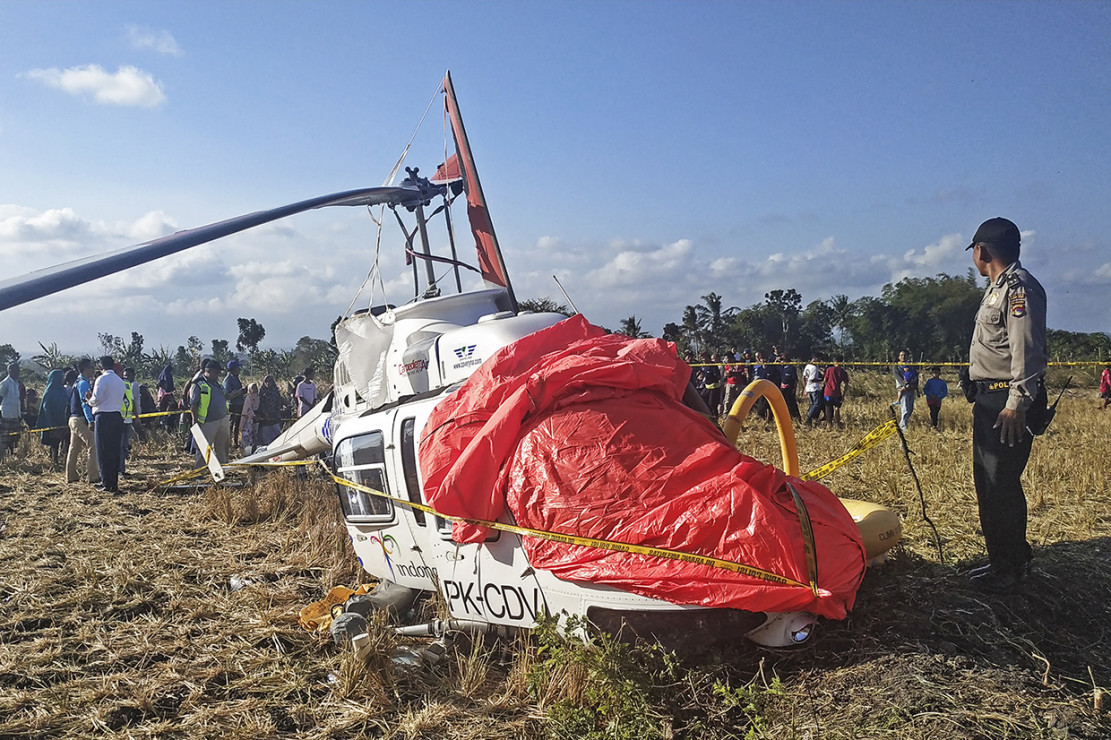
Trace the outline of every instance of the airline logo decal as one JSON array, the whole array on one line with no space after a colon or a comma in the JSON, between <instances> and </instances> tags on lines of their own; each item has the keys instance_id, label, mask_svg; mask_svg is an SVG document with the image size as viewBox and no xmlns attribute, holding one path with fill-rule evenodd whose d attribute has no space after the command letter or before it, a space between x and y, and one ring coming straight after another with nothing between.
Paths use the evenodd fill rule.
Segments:
<instances>
[{"instance_id":1,"label":"airline logo decal","mask_svg":"<svg viewBox=\"0 0 1111 740\"><path fill-rule=\"evenodd\" d=\"M425 359L417 359L407 363L398 365L398 373L403 376L415 373L426 371L429 365L428 361Z\"/></svg>"},{"instance_id":2,"label":"airline logo decal","mask_svg":"<svg viewBox=\"0 0 1111 740\"><path fill-rule=\"evenodd\" d=\"M467 346L457 347L452 350L459 361L454 364L452 368L457 370L467 367L477 366L482 364L483 360L480 356L474 356L476 345L465 345Z\"/></svg>"},{"instance_id":3,"label":"airline logo decal","mask_svg":"<svg viewBox=\"0 0 1111 740\"><path fill-rule=\"evenodd\" d=\"M372 536L370 539L371 542L377 542L380 546L387 565L391 574L391 579L395 576L391 556L397 548L397 541L393 536L388 534L380 538L377 536Z\"/></svg>"}]
</instances>

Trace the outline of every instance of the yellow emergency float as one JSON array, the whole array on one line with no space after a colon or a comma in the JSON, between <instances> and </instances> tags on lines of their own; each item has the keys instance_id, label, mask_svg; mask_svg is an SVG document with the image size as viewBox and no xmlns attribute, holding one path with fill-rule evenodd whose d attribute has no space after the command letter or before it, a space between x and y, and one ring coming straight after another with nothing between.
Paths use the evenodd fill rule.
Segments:
<instances>
[{"instance_id":1,"label":"yellow emergency float","mask_svg":"<svg viewBox=\"0 0 1111 740\"><path fill-rule=\"evenodd\" d=\"M778 433L783 464L782 469L790 476L799 477L800 473L794 430L785 401L779 388L768 380L759 379L748 384L732 407L723 427L726 437L736 446L743 421L759 398L766 399L772 410ZM902 530L900 518L896 512L876 503L838 497L860 531L869 564L881 563L887 554L900 540Z\"/></svg>"}]
</instances>

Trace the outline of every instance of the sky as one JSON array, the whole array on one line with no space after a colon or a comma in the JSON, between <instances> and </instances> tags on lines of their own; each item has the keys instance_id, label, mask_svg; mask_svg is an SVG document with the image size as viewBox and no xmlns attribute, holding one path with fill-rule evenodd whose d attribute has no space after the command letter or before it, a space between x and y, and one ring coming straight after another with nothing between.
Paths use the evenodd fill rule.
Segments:
<instances>
[{"instance_id":1,"label":"sky","mask_svg":"<svg viewBox=\"0 0 1111 740\"><path fill-rule=\"evenodd\" d=\"M759 304L768 290L795 288L806 303L842 293L855 299L904 278L967 274L972 262L965 248L980 221L999 215L1015 220L1023 234L1023 263L1048 290L1050 328L1111 332L1106 297L1111 290L1111 2L327 2L257 1L179 3L4 0L0 16L0 279L231 217L337 191L383 184L450 69L492 217L518 297L563 300L553 274L591 321L612 328L632 314L653 334L714 291L727 307ZM147 346L175 348L190 336L236 340L238 317L255 318L267 329L263 347L289 348L302 336L322 337L355 297L374 259L378 230L365 209L344 208L297 216L3 312L0 339L30 357L42 342L73 354L96 352L98 333L144 335ZM383 230L380 259L387 301L403 303L410 295L397 231ZM429 175L443 158L443 118L433 106L405 162Z\"/></svg>"}]
</instances>

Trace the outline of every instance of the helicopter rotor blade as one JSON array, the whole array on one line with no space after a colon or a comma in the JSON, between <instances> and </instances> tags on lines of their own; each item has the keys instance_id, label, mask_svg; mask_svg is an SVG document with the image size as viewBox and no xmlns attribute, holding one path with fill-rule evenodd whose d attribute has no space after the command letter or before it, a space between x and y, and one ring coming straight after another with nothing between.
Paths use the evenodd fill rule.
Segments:
<instances>
[{"instance_id":1,"label":"helicopter rotor blade","mask_svg":"<svg viewBox=\"0 0 1111 740\"><path fill-rule=\"evenodd\" d=\"M253 227L309 210L335 205L356 206L384 204L406 205L423 200L428 195L417 187L375 187L333 193L273 209L255 212L208 225L182 231L140 244L38 270L16 278L0 282L0 311L209 242Z\"/></svg>"}]
</instances>

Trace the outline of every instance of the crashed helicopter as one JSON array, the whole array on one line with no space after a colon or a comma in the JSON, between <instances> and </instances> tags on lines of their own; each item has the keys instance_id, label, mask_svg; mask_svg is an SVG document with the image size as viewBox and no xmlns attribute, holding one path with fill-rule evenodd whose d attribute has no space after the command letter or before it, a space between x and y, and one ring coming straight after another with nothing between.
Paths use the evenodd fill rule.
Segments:
<instances>
[{"instance_id":1,"label":"crashed helicopter","mask_svg":"<svg viewBox=\"0 0 1111 740\"><path fill-rule=\"evenodd\" d=\"M900 538L899 517L878 505L839 499L819 483L800 479L791 425L777 388L762 380L748 387L732 410L723 434L689 386L690 370L667 341L611 335L578 316L521 311L502 258L448 73L440 88L453 154L427 179L413 168L396 184L337 193L238 217L0 283L0 310L287 216L327 206L379 207L391 211L401 228L416 294L401 306L384 302L354 312L334 327L338 351L332 392L267 447L237 462L249 464L324 456L331 467L349 536L362 568L381 581L371 606L400 611L423 592L439 592L451 619L399 628L408 634L531 628L543 614L581 616L600 629L650 635L671 631L742 634L765 646L790 646L808 639L819 616L843 619L851 608L868 562L882 557ZM772 402L783 448L783 470L740 454L735 445L741 421L760 395ZM473 264L458 256L451 212L462 195L477 259ZM434 252L430 226L440 224L447 236ZM482 286L464 290L463 276L480 276ZM218 460L211 460L215 478L224 475Z\"/></svg>"}]
</instances>

